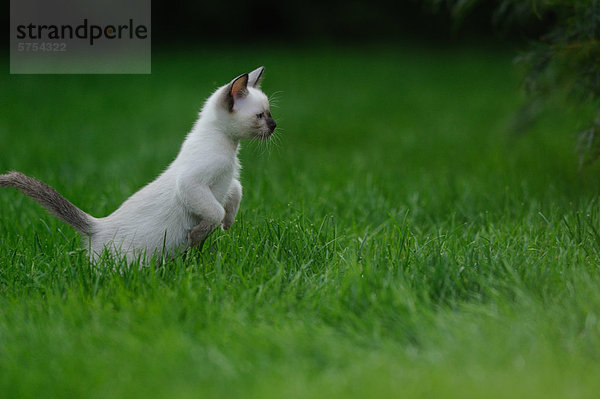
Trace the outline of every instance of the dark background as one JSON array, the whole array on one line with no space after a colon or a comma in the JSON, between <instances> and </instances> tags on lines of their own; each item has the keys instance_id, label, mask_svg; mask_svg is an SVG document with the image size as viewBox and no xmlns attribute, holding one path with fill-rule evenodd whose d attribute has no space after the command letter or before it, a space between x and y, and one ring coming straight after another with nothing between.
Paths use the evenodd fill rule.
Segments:
<instances>
[{"instance_id":1,"label":"dark background","mask_svg":"<svg viewBox=\"0 0 600 399\"><path fill-rule=\"evenodd\" d=\"M435 6L429 1L412 0L395 2L384 0L360 1L352 0L348 1L338 0L324 2L314 0L289 2L266 0L248 2L239 0L215 1L152 1L152 40L154 45L163 46L196 44L209 42L216 43L282 42L289 43L307 43L320 42L349 43L411 41L449 43L467 40L474 41L521 41L537 37L548 22L548 16L542 19L533 17L522 21L495 21L494 14L500 1L481 2L464 18L455 19L445 3ZM9 25L8 5L6 11L0 19L8 29ZM3 44L8 44L7 34L3 40Z\"/></svg>"},{"instance_id":2,"label":"dark background","mask_svg":"<svg viewBox=\"0 0 600 399\"><path fill-rule=\"evenodd\" d=\"M268 0L255 2L235 1L206 2L184 1L175 3L154 1L152 5L153 25L153 42L158 44L176 38L183 42L222 41L241 42L253 40L298 41L304 42L321 41L350 42L410 40L449 42L466 39L485 40L489 39L522 40L536 35L546 22L536 18L525 21L514 21L500 24L494 22L494 14L499 2L487 1L474 7L466 18L459 21L452 18L451 12L445 4L436 7L427 1L396 1L376 0L372 1L340 0L324 2L315 0L286 2Z\"/></svg>"}]
</instances>

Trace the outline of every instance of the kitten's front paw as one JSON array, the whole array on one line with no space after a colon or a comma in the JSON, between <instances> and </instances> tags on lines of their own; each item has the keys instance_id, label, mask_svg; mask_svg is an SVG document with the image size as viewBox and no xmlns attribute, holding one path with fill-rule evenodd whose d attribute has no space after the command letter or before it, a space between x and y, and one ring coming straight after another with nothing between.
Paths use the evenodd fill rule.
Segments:
<instances>
[{"instance_id":1,"label":"kitten's front paw","mask_svg":"<svg viewBox=\"0 0 600 399\"><path fill-rule=\"evenodd\" d=\"M234 218L230 217L227 215L226 215L222 222L222 226L221 224L222 230L226 231L229 230L232 225L234 221Z\"/></svg>"}]
</instances>

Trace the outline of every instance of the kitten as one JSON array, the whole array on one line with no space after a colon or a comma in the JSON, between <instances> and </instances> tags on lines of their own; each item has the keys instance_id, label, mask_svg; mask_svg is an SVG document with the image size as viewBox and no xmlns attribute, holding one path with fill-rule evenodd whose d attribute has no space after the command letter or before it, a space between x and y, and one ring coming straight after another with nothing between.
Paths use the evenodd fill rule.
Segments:
<instances>
[{"instance_id":1,"label":"kitten","mask_svg":"<svg viewBox=\"0 0 600 399\"><path fill-rule=\"evenodd\" d=\"M261 67L247 74L243 74L217 90L206 101L193 128L186 138L176 158L160 176L127 199L116 211L104 218L95 218L79 209L45 183L15 171L0 175L0 187L12 186L34 199L56 216L74 227L84 235L84 242L92 258L96 258L106 249L117 256L125 256L129 262L138 259L147 260L154 256L170 256L194 246L201 245L210 233L220 225L224 231L229 229L235 220L242 196L242 187L239 180L240 163L237 157L240 139L268 139L277 125L271 115L268 98L259 88L265 67Z\"/></svg>"}]
</instances>

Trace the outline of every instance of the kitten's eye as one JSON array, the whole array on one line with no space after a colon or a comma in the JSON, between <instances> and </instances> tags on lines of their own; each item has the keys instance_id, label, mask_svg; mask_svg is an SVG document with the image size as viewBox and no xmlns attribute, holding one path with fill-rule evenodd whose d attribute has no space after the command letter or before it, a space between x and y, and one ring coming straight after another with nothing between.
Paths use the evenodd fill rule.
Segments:
<instances>
[{"instance_id":1,"label":"kitten's eye","mask_svg":"<svg viewBox=\"0 0 600 399\"><path fill-rule=\"evenodd\" d=\"M262 119L264 115L264 113L260 113L255 116L259 119Z\"/></svg>"}]
</instances>

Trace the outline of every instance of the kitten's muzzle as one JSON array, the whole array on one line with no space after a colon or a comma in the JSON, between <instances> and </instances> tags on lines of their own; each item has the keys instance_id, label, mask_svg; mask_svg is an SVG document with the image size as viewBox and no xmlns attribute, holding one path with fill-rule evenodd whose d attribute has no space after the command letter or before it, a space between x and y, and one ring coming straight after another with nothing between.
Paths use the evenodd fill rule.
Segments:
<instances>
[{"instance_id":1,"label":"kitten's muzzle","mask_svg":"<svg viewBox=\"0 0 600 399\"><path fill-rule=\"evenodd\" d=\"M266 120L267 127L268 127L271 133L274 131L277 125L275 121L272 117L269 116Z\"/></svg>"}]
</instances>

